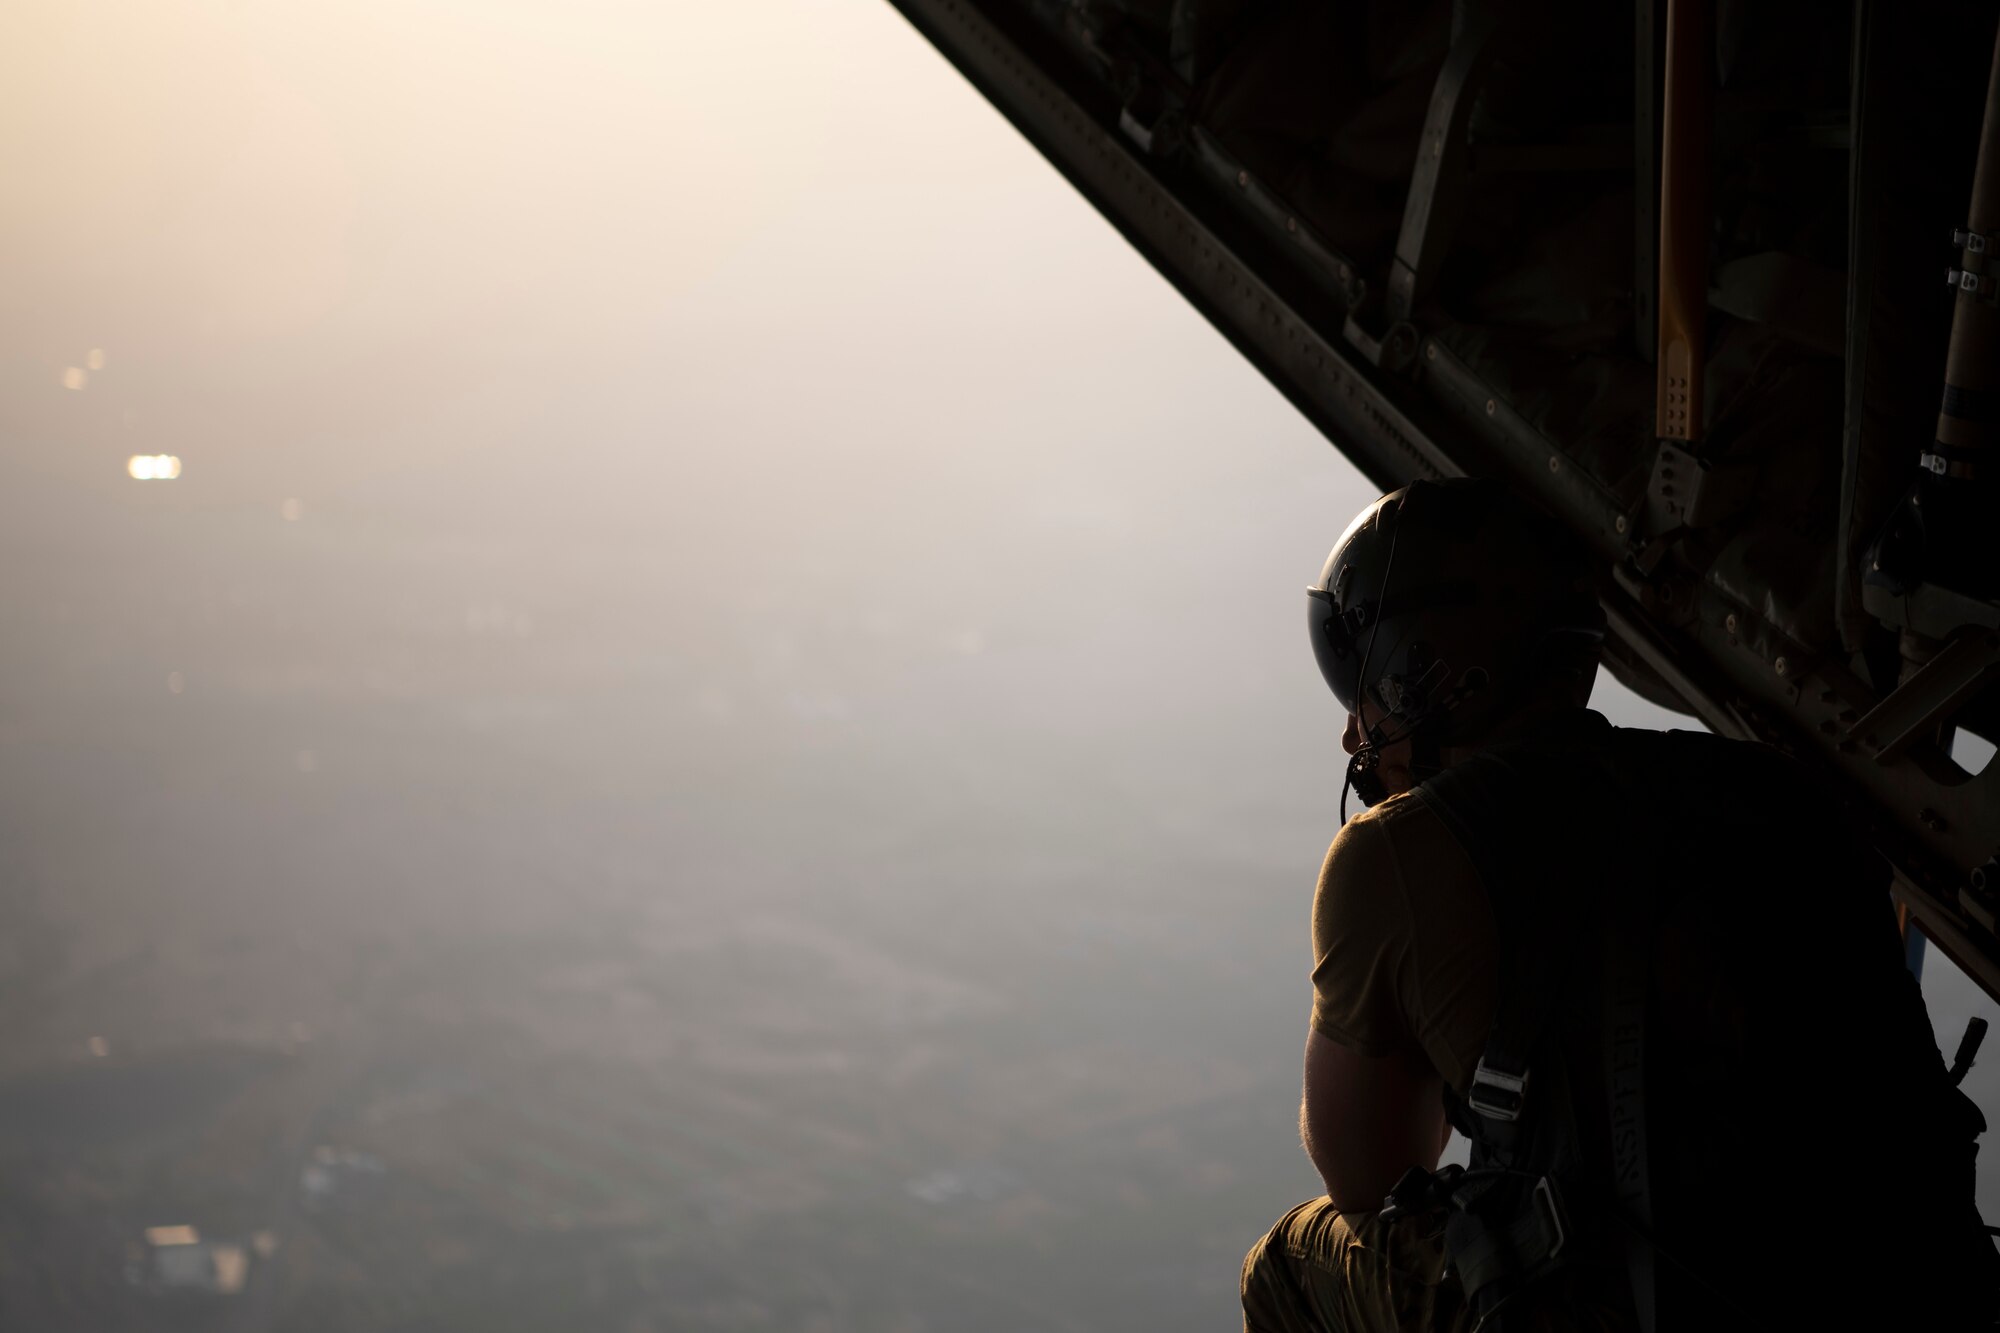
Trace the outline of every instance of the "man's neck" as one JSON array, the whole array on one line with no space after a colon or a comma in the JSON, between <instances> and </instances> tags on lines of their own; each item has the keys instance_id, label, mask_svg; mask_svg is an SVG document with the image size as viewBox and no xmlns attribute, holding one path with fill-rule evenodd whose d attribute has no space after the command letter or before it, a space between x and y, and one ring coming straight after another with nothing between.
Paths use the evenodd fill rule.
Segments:
<instances>
[{"instance_id":1,"label":"man's neck","mask_svg":"<svg viewBox=\"0 0 2000 1333\"><path fill-rule=\"evenodd\" d=\"M1459 746L1446 746L1440 756L1443 766L1449 767L1477 753L1563 727L1582 718L1588 711L1585 706L1564 702L1552 702L1517 711L1505 718L1492 730L1478 741Z\"/></svg>"}]
</instances>

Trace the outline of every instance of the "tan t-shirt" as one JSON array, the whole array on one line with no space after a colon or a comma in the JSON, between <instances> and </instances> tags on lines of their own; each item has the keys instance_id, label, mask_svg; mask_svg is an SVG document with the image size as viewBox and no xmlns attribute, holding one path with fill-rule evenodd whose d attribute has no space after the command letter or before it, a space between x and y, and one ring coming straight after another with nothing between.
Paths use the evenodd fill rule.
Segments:
<instances>
[{"instance_id":1,"label":"tan t-shirt","mask_svg":"<svg viewBox=\"0 0 2000 1333\"><path fill-rule=\"evenodd\" d=\"M1463 1092L1486 1044L1494 1014L1497 984L1497 934L1485 890L1471 859L1439 816L1419 797L1399 794L1351 819L1333 840L1321 873L1313 906L1314 972L1313 1027L1329 1039L1371 1056L1420 1051L1451 1086Z\"/></svg>"}]
</instances>

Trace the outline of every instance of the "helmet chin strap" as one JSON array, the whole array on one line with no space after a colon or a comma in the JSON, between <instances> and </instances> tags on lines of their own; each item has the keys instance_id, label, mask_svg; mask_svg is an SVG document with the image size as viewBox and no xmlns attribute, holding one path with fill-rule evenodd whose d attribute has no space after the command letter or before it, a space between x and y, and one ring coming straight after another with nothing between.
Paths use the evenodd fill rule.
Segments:
<instances>
[{"instance_id":1,"label":"helmet chin strap","mask_svg":"<svg viewBox=\"0 0 2000 1333\"><path fill-rule=\"evenodd\" d=\"M1442 748L1436 741L1434 731L1429 729L1420 729L1412 734L1412 756L1409 769L1413 782L1421 782L1443 771Z\"/></svg>"},{"instance_id":2,"label":"helmet chin strap","mask_svg":"<svg viewBox=\"0 0 2000 1333\"><path fill-rule=\"evenodd\" d=\"M1411 758L1408 770L1413 781L1420 782L1443 771L1442 748L1436 738L1438 729L1428 724L1447 715L1481 686L1462 687L1448 698L1443 708L1425 714L1393 735L1385 734L1386 727L1365 729L1363 739L1349 760L1342 791L1340 812L1342 825L1347 821L1347 799L1350 789L1358 796L1365 808L1371 808L1392 796L1380 774L1381 753L1384 749L1405 739L1411 740Z\"/></svg>"},{"instance_id":3,"label":"helmet chin strap","mask_svg":"<svg viewBox=\"0 0 2000 1333\"><path fill-rule=\"evenodd\" d=\"M1364 731L1362 740L1348 762L1342 793L1340 814L1343 826L1347 820L1347 797L1350 790L1359 796L1364 808L1371 808L1392 796L1380 774L1381 753L1385 748L1413 735L1417 728L1407 728L1393 735L1385 735L1385 728L1379 726Z\"/></svg>"}]
</instances>

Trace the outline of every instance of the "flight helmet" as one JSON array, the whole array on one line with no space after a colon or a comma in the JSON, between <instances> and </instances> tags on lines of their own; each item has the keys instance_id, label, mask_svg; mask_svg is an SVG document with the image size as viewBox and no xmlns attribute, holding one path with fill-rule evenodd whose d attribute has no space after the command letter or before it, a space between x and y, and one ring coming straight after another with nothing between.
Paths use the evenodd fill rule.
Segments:
<instances>
[{"instance_id":1,"label":"flight helmet","mask_svg":"<svg viewBox=\"0 0 2000 1333\"><path fill-rule=\"evenodd\" d=\"M1587 697L1605 630L1605 618L1591 587L1591 565L1564 530L1490 479L1456 479L1441 482L1419 481L1380 498L1355 518L1336 544L1317 583L1308 589L1309 632L1320 670L1341 705L1364 720L1364 744L1349 775L1366 803L1384 795L1368 780L1381 747L1411 736L1419 778L1434 770L1442 747L1476 742L1523 703L1547 690L1553 676L1571 679L1580 700Z\"/></svg>"}]
</instances>

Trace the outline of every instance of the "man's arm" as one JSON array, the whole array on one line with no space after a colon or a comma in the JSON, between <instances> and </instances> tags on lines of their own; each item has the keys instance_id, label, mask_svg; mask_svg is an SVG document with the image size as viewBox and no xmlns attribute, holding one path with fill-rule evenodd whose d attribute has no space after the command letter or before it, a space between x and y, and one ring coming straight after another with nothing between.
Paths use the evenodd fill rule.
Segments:
<instances>
[{"instance_id":1,"label":"man's arm","mask_svg":"<svg viewBox=\"0 0 2000 1333\"><path fill-rule=\"evenodd\" d=\"M1442 1080L1419 1055L1365 1056L1312 1030L1307 1041L1301 1123L1303 1142L1336 1208L1346 1213L1379 1209L1387 1193L1413 1164L1434 1171L1450 1130L1443 1109Z\"/></svg>"}]
</instances>

